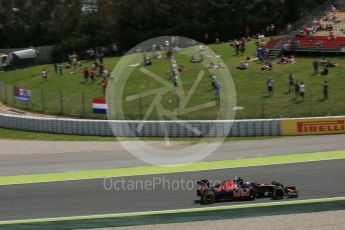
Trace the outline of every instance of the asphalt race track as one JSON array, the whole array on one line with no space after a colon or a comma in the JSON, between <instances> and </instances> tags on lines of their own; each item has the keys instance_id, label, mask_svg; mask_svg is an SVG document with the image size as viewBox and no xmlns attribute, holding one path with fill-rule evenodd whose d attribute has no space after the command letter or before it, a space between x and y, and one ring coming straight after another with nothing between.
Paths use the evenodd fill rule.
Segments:
<instances>
[{"instance_id":1,"label":"asphalt race track","mask_svg":"<svg viewBox=\"0 0 345 230\"><path fill-rule=\"evenodd\" d=\"M0 140L0 176L40 174L43 173L64 172L90 170L107 169L123 167L133 167L147 165L146 163L141 161L130 154L117 142L70 142L52 141ZM212 154L202 161L213 161L237 159L282 155L331 151L345 149L345 134L338 135L324 135L308 136L288 137L260 140L248 140L229 142L225 142ZM160 147L165 146L164 142L154 142L153 145ZM188 143L179 142L174 144L178 146L183 145L188 145ZM204 148L201 144L199 148Z\"/></svg>"},{"instance_id":2,"label":"asphalt race track","mask_svg":"<svg viewBox=\"0 0 345 230\"><path fill-rule=\"evenodd\" d=\"M55 217L85 215L103 214L176 209L201 207L196 196L195 190L184 190L176 186L169 189L167 181L151 190L142 189L129 191L125 190L115 191L115 189L108 190L104 189L104 180L96 179L88 180L20 185L0 186L0 220L8 220ZM141 181L145 180L152 181L152 179L170 181L190 180L194 182L200 179L223 180L240 176L251 181L264 182L279 181L286 185L296 185L300 193L300 199L308 199L345 196L345 181L343 177L345 173L345 160L330 160L326 161L256 167L181 173L158 175L126 177L125 187L131 184L130 180ZM221 202L213 205L230 205L251 202L275 202L268 199L258 199L254 201ZM121 178L112 178L112 181L121 181ZM108 179L107 187L111 185Z\"/></svg>"}]
</instances>

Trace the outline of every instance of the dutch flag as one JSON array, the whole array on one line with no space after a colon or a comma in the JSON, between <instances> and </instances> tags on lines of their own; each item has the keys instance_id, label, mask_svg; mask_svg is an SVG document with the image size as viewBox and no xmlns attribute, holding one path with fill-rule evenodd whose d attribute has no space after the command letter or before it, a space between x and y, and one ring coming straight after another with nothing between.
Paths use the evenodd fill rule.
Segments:
<instances>
[{"instance_id":1,"label":"dutch flag","mask_svg":"<svg viewBox=\"0 0 345 230\"><path fill-rule=\"evenodd\" d=\"M105 98L93 98L92 103L92 105L93 113L102 114L106 114L107 112L108 107L107 106Z\"/></svg>"}]
</instances>

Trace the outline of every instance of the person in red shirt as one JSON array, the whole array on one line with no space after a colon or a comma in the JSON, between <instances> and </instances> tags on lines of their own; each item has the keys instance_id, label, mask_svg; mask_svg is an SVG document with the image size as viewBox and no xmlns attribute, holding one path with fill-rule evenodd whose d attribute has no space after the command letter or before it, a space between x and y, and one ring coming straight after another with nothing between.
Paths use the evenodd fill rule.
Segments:
<instances>
[{"instance_id":1,"label":"person in red shirt","mask_svg":"<svg viewBox=\"0 0 345 230\"><path fill-rule=\"evenodd\" d=\"M106 77L103 77L103 78L100 83L101 83L103 96L105 96L106 93L107 81Z\"/></svg>"},{"instance_id":2,"label":"person in red shirt","mask_svg":"<svg viewBox=\"0 0 345 230\"><path fill-rule=\"evenodd\" d=\"M89 79L89 69L86 67L85 67L82 72L84 77L85 83L87 83Z\"/></svg>"},{"instance_id":3,"label":"person in red shirt","mask_svg":"<svg viewBox=\"0 0 345 230\"><path fill-rule=\"evenodd\" d=\"M89 72L89 76L91 80L91 83L95 82L94 81L95 74L95 70L94 69L90 69Z\"/></svg>"}]
</instances>

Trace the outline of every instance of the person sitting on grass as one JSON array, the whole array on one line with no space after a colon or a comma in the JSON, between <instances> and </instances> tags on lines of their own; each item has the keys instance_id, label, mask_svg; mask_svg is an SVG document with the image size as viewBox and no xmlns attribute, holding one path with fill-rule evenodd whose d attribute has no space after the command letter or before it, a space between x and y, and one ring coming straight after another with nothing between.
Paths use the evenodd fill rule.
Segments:
<instances>
[{"instance_id":1,"label":"person sitting on grass","mask_svg":"<svg viewBox=\"0 0 345 230\"><path fill-rule=\"evenodd\" d=\"M181 73L185 71L187 69L184 67L185 66L181 64L178 68L178 72Z\"/></svg>"},{"instance_id":2,"label":"person sitting on grass","mask_svg":"<svg viewBox=\"0 0 345 230\"><path fill-rule=\"evenodd\" d=\"M162 59L162 55L160 51L156 51L154 54L154 58L158 59Z\"/></svg>"},{"instance_id":3,"label":"person sitting on grass","mask_svg":"<svg viewBox=\"0 0 345 230\"><path fill-rule=\"evenodd\" d=\"M237 69L242 70L250 69L249 68L249 63L246 61L242 61L238 67L237 68Z\"/></svg>"},{"instance_id":4,"label":"person sitting on grass","mask_svg":"<svg viewBox=\"0 0 345 230\"><path fill-rule=\"evenodd\" d=\"M150 58L146 58L143 64L145 66L153 65L152 64L152 62Z\"/></svg>"},{"instance_id":5,"label":"person sitting on grass","mask_svg":"<svg viewBox=\"0 0 345 230\"><path fill-rule=\"evenodd\" d=\"M296 64L297 63L294 57L295 56L290 56L290 58L288 58L288 63L291 64Z\"/></svg>"},{"instance_id":6,"label":"person sitting on grass","mask_svg":"<svg viewBox=\"0 0 345 230\"><path fill-rule=\"evenodd\" d=\"M193 55L192 54L191 61L193 63L197 63L197 60L195 56Z\"/></svg>"},{"instance_id":7,"label":"person sitting on grass","mask_svg":"<svg viewBox=\"0 0 345 230\"><path fill-rule=\"evenodd\" d=\"M225 66L223 66L223 64L219 61L218 60L216 67L217 68L225 68Z\"/></svg>"},{"instance_id":8,"label":"person sitting on grass","mask_svg":"<svg viewBox=\"0 0 345 230\"><path fill-rule=\"evenodd\" d=\"M289 62L289 58L283 55L282 55L279 61L276 62L276 64L288 64Z\"/></svg>"},{"instance_id":9,"label":"person sitting on grass","mask_svg":"<svg viewBox=\"0 0 345 230\"><path fill-rule=\"evenodd\" d=\"M216 67L216 65L212 62L210 62L209 67L209 69L215 69Z\"/></svg>"},{"instance_id":10,"label":"person sitting on grass","mask_svg":"<svg viewBox=\"0 0 345 230\"><path fill-rule=\"evenodd\" d=\"M272 64L270 62L266 62L262 65L261 70L264 71L271 71L272 69Z\"/></svg>"},{"instance_id":11,"label":"person sitting on grass","mask_svg":"<svg viewBox=\"0 0 345 230\"><path fill-rule=\"evenodd\" d=\"M199 58L198 60L193 54L191 58L191 63L200 63L204 61L204 57L202 53L201 55L200 53Z\"/></svg>"}]
</instances>

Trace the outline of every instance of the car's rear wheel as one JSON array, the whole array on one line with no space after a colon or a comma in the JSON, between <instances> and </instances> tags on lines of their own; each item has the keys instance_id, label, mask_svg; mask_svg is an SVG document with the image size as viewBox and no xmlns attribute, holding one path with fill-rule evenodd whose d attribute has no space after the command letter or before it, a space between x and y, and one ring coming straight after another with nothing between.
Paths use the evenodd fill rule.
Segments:
<instances>
[{"instance_id":1,"label":"car's rear wheel","mask_svg":"<svg viewBox=\"0 0 345 230\"><path fill-rule=\"evenodd\" d=\"M277 188L275 188L273 194L273 198L276 199L283 199L285 194L285 192L283 188L279 187Z\"/></svg>"},{"instance_id":2,"label":"car's rear wheel","mask_svg":"<svg viewBox=\"0 0 345 230\"><path fill-rule=\"evenodd\" d=\"M206 204L213 204L215 200L215 194L212 192L207 192L202 198L203 203Z\"/></svg>"}]
</instances>

